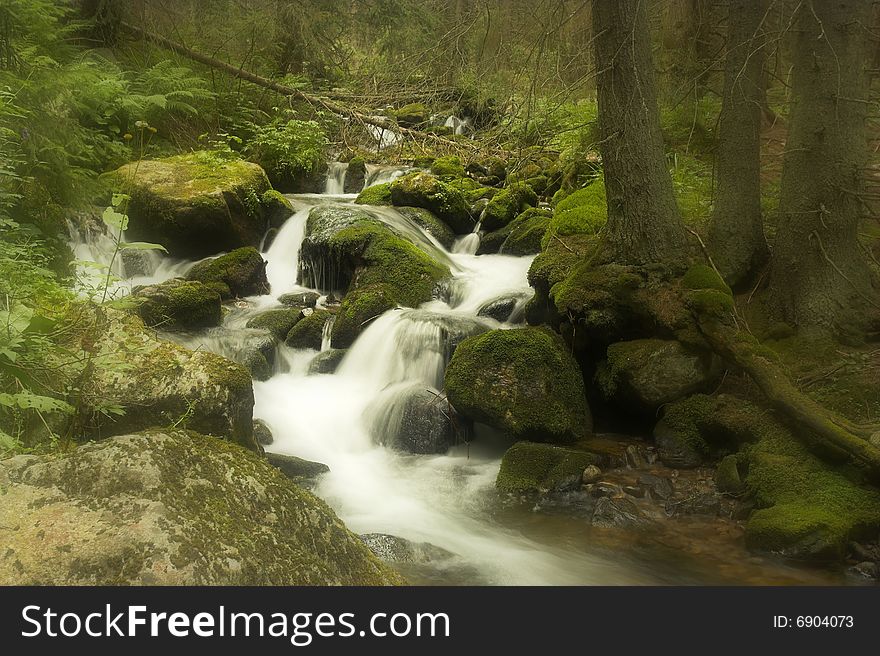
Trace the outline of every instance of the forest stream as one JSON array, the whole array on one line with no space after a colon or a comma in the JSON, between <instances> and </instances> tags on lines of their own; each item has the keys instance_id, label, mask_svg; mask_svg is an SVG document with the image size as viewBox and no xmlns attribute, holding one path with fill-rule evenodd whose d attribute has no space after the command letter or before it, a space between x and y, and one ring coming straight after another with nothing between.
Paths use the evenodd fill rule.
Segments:
<instances>
[{"instance_id":1,"label":"forest stream","mask_svg":"<svg viewBox=\"0 0 880 656\"><path fill-rule=\"evenodd\" d=\"M319 478L313 492L329 503L349 528L372 542L412 584L468 585L803 584L817 585L841 583L842 574L787 565L778 559L748 553L741 544L741 531L733 520L720 518L669 518L655 507L645 506L659 520L649 529L621 531L590 527L578 492L556 503L525 504L505 499L494 487L502 455L511 442L485 426L477 426L480 440L456 444L444 455L411 455L384 446L385 434L401 421L401 401L411 390L429 390L439 398L449 354L447 342L457 323L479 322L491 328L509 328L522 319L523 307L530 294L527 273L534 256L476 255L480 232L459 237L448 251L433 235L391 206L357 206L449 263L453 275L444 300L434 300L417 309L397 308L375 317L347 352L334 373L309 373L318 351L278 345L272 378L254 382L254 417L266 421L275 438L268 451L300 457L326 464L330 471ZM250 318L279 305L277 298L284 294L317 292L319 308L332 300L333 275L323 275L318 289L301 286L300 252L310 212L317 207L346 207L359 195L343 193L346 164L330 163L324 194L287 194L295 211L262 252L272 293L236 300L219 327L193 333L167 332L162 335L193 350L206 350L230 357L257 331L245 327ZM121 279L116 290L157 283L185 273L195 263L150 253L150 273ZM80 259L110 263L113 243L100 236L71 244ZM370 166L364 187L390 182L412 167ZM495 299L517 299L506 321L478 316L478 311ZM332 350L330 318L325 326L322 351ZM669 476L672 471L657 463L645 469ZM408 542L404 556L396 555L399 537Z\"/></svg>"}]
</instances>

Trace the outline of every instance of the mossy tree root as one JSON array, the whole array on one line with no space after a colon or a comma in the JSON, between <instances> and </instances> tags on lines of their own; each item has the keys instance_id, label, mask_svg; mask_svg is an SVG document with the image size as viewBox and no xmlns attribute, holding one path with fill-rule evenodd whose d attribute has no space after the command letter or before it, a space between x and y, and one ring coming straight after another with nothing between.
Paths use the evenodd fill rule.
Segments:
<instances>
[{"instance_id":1,"label":"mossy tree root","mask_svg":"<svg viewBox=\"0 0 880 656\"><path fill-rule=\"evenodd\" d=\"M774 407L792 422L808 431L811 438L835 451L843 451L857 464L864 468L873 479L880 480L880 450L868 439L876 432L872 427L856 425L825 408L796 388L787 375L755 341L745 336L735 328L714 317L698 314L697 323L701 332L710 346L718 355L747 373ZM795 430L795 435L800 438L802 434Z\"/></svg>"}]
</instances>

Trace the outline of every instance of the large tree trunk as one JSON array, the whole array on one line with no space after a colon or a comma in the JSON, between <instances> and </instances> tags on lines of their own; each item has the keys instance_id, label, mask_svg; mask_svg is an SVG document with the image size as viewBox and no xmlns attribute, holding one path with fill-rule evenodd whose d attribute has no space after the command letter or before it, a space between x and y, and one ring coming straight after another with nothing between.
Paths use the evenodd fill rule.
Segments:
<instances>
[{"instance_id":1,"label":"large tree trunk","mask_svg":"<svg viewBox=\"0 0 880 656\"><path fill-rule=\"evenodd\" d=\"M871 0L805 0L800 6L793 30L795 39L792 81L793 98L781 185L780 220L773 256L771 282L771 306L778 309L784 319L798 326L850 330L865 323L868 308L877 311L877 291L857 240L863 172L867 156L865 122L868 108L866 65L869 59L866 38L871 12Z\"/></svg>"},{"instance_id":2,"label":"large tree trunk","mask_svg":"<svg viewBox=\"0 0 880 656\"><path fill-rule=\"evenodd\" d=\"M640 264L672 259L681 255L686 242L685 235L666 162L659 120L656 90L644 0L594 0L592 13L598 73L597 92L601 141L599 145L603 163L608 209L607 240L615 258L628 263Z\"/></svg>"},{"instance_id":3,"label":"large tree trunk","mask_svg":"<svg viewBox=\"0 0 880 656\"><path fill-rule=\"evenodd\" d=\"M709 231L709 247L720 272L732 287L748 282L752 273L765 262L769 254L763 230L761 209L760 172L760 139L765 36L763 24L768 0L728 0L728 37L723 98L719 124L716 161L717 179L714 208Z\"/></svg>"}]
</instances>

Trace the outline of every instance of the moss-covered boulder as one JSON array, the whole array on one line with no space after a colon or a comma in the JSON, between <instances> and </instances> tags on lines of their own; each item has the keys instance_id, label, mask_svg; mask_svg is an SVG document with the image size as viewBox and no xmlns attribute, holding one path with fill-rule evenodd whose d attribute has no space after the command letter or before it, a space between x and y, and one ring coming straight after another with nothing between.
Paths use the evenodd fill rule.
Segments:
<instances>
[{"instance_id":1,"label":"moss-covered boulder","mask_svg":"<svg viewBox=\"0 0 880 656\"><path fill-rule=\"evenodd\" d=\"M745 485L739 470L738 459L735 454L730 454L722 459L719 463L716 470L715 477L716 489L721 493L733 495L741 495L745 490Z\"/></svg>"},{"instance_id":2,"label":"moss-covered boulder","mask_svg":"<svg viewBox=\"0 0 880 656\"><path fill-rule=\"evenodd\" d=\"M537 254L541 252L542 239L549 226L551 214L548 210L537 208L529 208L523 212L512 221L502 228L482 236L478 254L497 253L518 256Z\"/></svg>"},{"instance_id":3,"label":"moss-covered boulder","mask_svg":"<svg viewBox=\"0 0 880 656\"><path fill-rule=\"evenodd\" d=\"M446 371L445 384L448 399L458 413L472 420L490 425L517 439L544 442L575 442L593 429L580 369L560 338L548 330L532 328L510 330L495 330L465 340L458 346Z\"/></svg>"},{"instance_id":4,"label":"moss-covered boulder","mask_svg":"<svg viewBox=\"0 0 880 656\"><path fill-rule=\"evenodd\" d=\"M303 310L299 308L292 307L281 309L269 310L261 313L248 320L246 327L251 328L266 330L272 335L275 340L282 341L286 338L291 329L304 317Z\"/></svg>"},{"instance_id":5,"label":"moss-covered boulder","mask_svg":"<svg viewBox=\"0 0 880 656\"><path fill-rule=\"evenodd\" d=\"M347 353L347 349L331 348L317 354L309 364L308 375L325 374L333 374L341 363Z\"/></svg>"},{"instance_id":6,"label":"moss-covered boulder","mask_svg":"<svg viewBox=\"0 0 880 656\"><path fill-rule=\"evenodd\" d=\"M356 204L379 206L392 206L391 183L382 183L365 188L359 194L355 200Z\"/></svg>"},{"instance_id":7,"label":"moss-covered boulder","mask_svg":"<svg viewBox=\"0 0 880 656\"><path fill-rule=\"evenodd\" d=\"M596 376L597 385L605 400L641 413L653 416L660 407L706 389L721 373L720 363L710 352L691 350L674 340L641 339L613 344L607 348L607 360L599 366Z\"/></svg>"},{"instance_id":8,"label":"moss-covered boulder","mask_svg":"<svg viewBox=\"0 0 880 656\"><path fill-rule=\"evenodd\" d=\"M445 223L457 234L467 234L473 230L475 223L471 216L468 203L464 195L458 190L448 185L429 173L416 172L400 177L391 183L391 201L396 206L407 206L424 208L430 211L438 218Z\"/></svg>"},{"instance_id":9,"label":"moss-covered boulder","mask_svg":"<svg viewBox=\"0 0 880 656\"><path fill-rule=\"evenodd\" d=\"M451 250L456 239L456 235L450 227L445 223L441 221L428 210L423 208L409 207L400 207L398 210L400 214L411 220L437 240L446 250Z\"/></svg>"},{"instance_id":10,"label":"moss-covered boulder","mask_svg":"<svg viewBox=\"0 0 880 656\"><path fill-rule=\"evenodd\" d=\"M529 207L537 206L537 196L532 188L524 183L513 184L494 195L482 215L481 220L483 229L489 231L497 230L506 226Z\"/></svg>"},{"instance_id":11,"label":"moss-covered boulder","mask_svg":"<svg viewBox=\"0 0 880 656\"><path fill-rule=\"evenodd\" d=\"M366 177L366 161L361 157L354 157L348 163L345 176L343 188L344 193L349 194L358 194L363 190Z\"/></svg>"},{"instance_id":12,"label":"moss-covered boulder","mask_svg":"<svg viewBox=\"0 0 880 656\"><path fill-rule=\"evenodd\" d=\"M275 228L280 228L294 213L292 203L282 194L276 190L270 189L263 193L261 198L268 226Z\"/></svg>"},{"instance_id":13,"label":"moss-covered boulder","mask_svg":"<svg viewBox=\"0 0 880 656\"><path fill-rule=\"evenodd\" d=\"M302 260L307 284L344 294L333 330L333 345L347 348L371 320L386 310L399 306L416 307L432 298L439 283L450 275L445 253L425 241L415 244L409 235L396 231L363 209L354 207L319 207L312 211L307 224L307 235L302 248Z\"/></svg>"},{"instance_id":14,"label":"moss-covered boulder","mask_svg":"<svg viewBox=\"0 0 880 656\"><path fill-rule=\"evenodd\" d=\"M253 450L258 450L253 438L252 415L254 400L251 376L243 366L218 355L205 351L192 351L173 343L159 339L135 316L106 309L100 313L78 317L81 338L93 343L92 371L86 376L81 399L85 424L82 431L86 437L104 437L154 427L185 426L206 434L233 440Z\"/></svg>"},{"instance_id":15,"label":"moss-covered boulder","mask_svg":"<svg viewBox=\"0 0 880 656\"><path fill-rule=\"evenodd\" d=\"M599 233L604 227L607 221L607 208L604 184L600 179L564 197L556 203L551 221L543 241L545 247L554 237L563 237L580 234L591 235Z\"/></svg>"},{"instance_id":16,"label":"moss-covered boulder","mask_svg":"<svg viewBox=\"0 0 880 656\"><path fill-rule=\"evenodd\" d=\"M219 325L221 321L221 296L214 287L195 281L173 279L160 284L134 288L131 300L135 310L147 326L167 330L195 330Z\"/></svg>"},{"instance_id":17,"label":"moss-covered boulder","mask_svg":"<svg viewBox=\"0 0 880 656\"><path fill-rule=\"evenodd\" d=\"M257 249L252 247L243 247L221 256L197 264L191 268L187 275L188 279L214 285L216 289L229 292L224 294L224 298L240 297L265 294L269 292L269 286L266 274L266 263Z\"/></svg>"},{"instance_id":18,"label":"moss-covered boulder","mask_svg":"<svg viewBox=\"0 0 880 656\"><path fill-rule=\"evenodd\" d=\"M523 441L515 443L504 454L496 481L497 488L501 491L511 493L551 492L580 487L584 470L591 465L596 465L600 459L593 453L582 449Z\"/></svg>"},{"instance_id":19,"label":"moss-covered boulder","mask_svg":"<svg viewBox=\"0 0 880 656\"><path fill-rule=\"evenodd\" d=\"M257 246L263 237L271 214L278 212L277 197L264 195L272 188L262 168L255 164L239 160L222 158L211 152L197 152L159 160L147 160L122 166L114 176L119 188L132 189L128 208L129 222L126 237L133 241L146 241L162 244L174 257L199 258L249 245Z\"/></svg>"},{"instance_id":20,"label":"moss-covered boulder","mask_svg":"<svg viewBox=\"0 0 880 656\"><path fill-rule=\"evenodd\" d=\"M421 128L427 125L429 118L429 112L427 107L421 103L410 103L398 109L394 112L394 117L399 125L406 128L416 129Z\"/></svg>"},{"instance_id":21,"label":"moss-covered boulder","mask_svg":"<svg viewBox=\"0 0 880 656\"><path fill-rule=\"evenodd\" d=\"M286 335L285 342L290 348L321 350L323 335L327 323L333 315L330 311L318 309L306 309L301 312L302 318L295 323Z\"/></svg>"},{"instance_id":22,"label":"moss-covered boulder","mask_svg":"<svg viewBox=\"0 0 880 656\"><path fill-rule=\"evenodd\" d=\"M5 551L0 563L0 585L377 585L401 583L400 577L377 560L357 536L349 532L328 506L294 483L262 458L221 440L184 431L156 431L118 437L82 446L62 455L20 456L0 462L0 486L4 497L0 509L0 537Z\"/></svg>"}]
</instances>

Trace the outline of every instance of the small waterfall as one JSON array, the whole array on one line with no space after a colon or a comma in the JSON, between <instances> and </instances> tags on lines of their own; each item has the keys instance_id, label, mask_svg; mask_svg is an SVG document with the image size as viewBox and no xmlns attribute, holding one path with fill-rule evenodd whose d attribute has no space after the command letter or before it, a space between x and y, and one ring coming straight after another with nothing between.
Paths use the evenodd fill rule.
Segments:
<instances>
[{"instance_id":1,"label":"small waterfall","mask_svg":"<svg viewBox=\"0 0 880 656\"><path fill-rule=\"evenodd\" d=\"M325 322L322 330L321 351L326 351L330 349L332 345L332 332L335 321L335 316L331 316Z\"/></svg>"},{"instance_id":2,"label":"small waterfall","mask_svg":"<svg viewBox=\"0 0 880 656\"><path fill-rule=\"evenodd\" d=\"M452 252L458 254L475 255L480 246L481 240L480 232L481 228L481 221L479 221L471 233L458 239L453 246Z\"/></svg>"},{"instance_id":3,"label":"small waterfall","mask_svg":"<svg viewBox=\"0 0 880 656\"><path fill-rule=\"evenodd\" d=\"M300 248L305 235L306 225L312 206L308 205L298 211L284 223L265 255L267 262L266 272L272 293L276 297L284 293L296 290L298 287Z\"/></svg>"},{"instance_id":4,"label":"small waterfall","mask_svg":"<svg viewBox=\"0 0 880 656\"><path fill-rule=\"evenodd\" d=\"M381 184L388 183L416 169L409 167L402 167L370 164L366 164L366 173L365 188Z\"/></svg>"},{"instance_id":5,"label":"small waterfall","mask_svg":"<svg viewBox=\"0 0 880 656\"><path fill-rule=\"evenodd\" d=\"M365 124L365 127L372 137L376 142L376 149L381 150L396 145L402 139L402 135L392 130L385 129L373 124ZM384 117L375 116L374 119L379 120L388 120Z\"/></svg>"},{"instance_id":6,"label":"small waterfall","mask_svg":"<svg viewBox=\"0 0 880 656\"><path fill-rule=\"evenodd\" d=\"M342 195L344 192L344 186L348 165L347 163L339 162L329 162L328 169L325 185L324 195Z\"/></svg>"},{"instance_id":7,"label":"small waterfall","mask_svg":"<svg viewBox=\"0 0 880 656\"><path fill-rule=\"evenodd\" d=\"M452 128L454 135L463 135L470 131L471 124L469 119L467 118L462 119L454 115L450 115L444 123L445 127Z\"/></svg>"}]
</instances>

